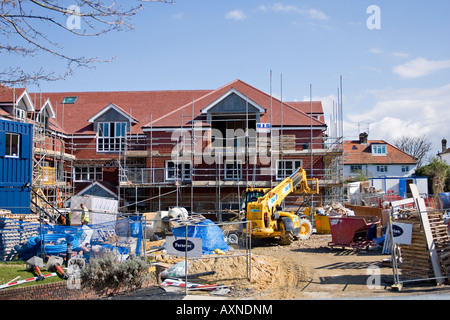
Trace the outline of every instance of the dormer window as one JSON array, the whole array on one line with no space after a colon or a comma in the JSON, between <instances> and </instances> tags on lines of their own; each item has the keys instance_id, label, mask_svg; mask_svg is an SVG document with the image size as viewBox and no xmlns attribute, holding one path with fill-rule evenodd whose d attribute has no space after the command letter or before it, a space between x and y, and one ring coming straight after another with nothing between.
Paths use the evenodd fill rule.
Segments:
<instances>
[{"instance_id":1,"label":"dormer window","mask_svg":"<svg viewBox=\"0 0 450 320\"><path fill-rule=\"evenodd\" d=\"M131 131L131 126L138 121L132 117L117 106L110 102L110 104L92 117L88 121L94 124L94 129L97 133L97 152L107 152L120 153L124 151L124 146L126 134Z\"/></svg>"},{"instance_id":2,"label":"dormer window","mask_svg":"<svg viewBox=\"0 0 450 320\"><path fill-rule=\"evenodd\" d=\"M372 154L375 156L383 156L387 155L387 146L384 144L372 144Z\"/></svg>"},{"instance_id":3,"label":"dormer window","mask_svg":"<svg viewBox=\"0 0 450 320\"><path fill-rule=\"evenodd\" d=\"M98 122L97 139L97 152L122 152L124 149L124 142L126 134L127 124L126 122Z\"/></svg>"}]
</instances>

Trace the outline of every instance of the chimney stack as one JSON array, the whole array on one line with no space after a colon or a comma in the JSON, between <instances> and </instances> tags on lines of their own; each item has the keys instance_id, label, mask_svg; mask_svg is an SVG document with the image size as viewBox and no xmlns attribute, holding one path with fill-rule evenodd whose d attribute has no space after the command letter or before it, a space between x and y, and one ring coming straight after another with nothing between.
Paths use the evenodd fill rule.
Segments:
<instances>
[{"instance_id":1,"label":"chimney stack","mask_svg":"<svg viewBox=\"0 0 450 320\"><path fill-rule=\"evenodd\" d=\"M361 144L367 144L368 142L368 135L365 131L364 133L360 133L359 138L360 145Z\"/></svg>"},{"instance_id":2,"label":"chimney stack","mask_svg":"<svg viewBox=\"0 0 450 320\"><path fill-rule=\"evenodd\" d=\"M447 141L444 137L442 140L442 152L445 152L447 149Z\"/></svg>"}]
</instances>

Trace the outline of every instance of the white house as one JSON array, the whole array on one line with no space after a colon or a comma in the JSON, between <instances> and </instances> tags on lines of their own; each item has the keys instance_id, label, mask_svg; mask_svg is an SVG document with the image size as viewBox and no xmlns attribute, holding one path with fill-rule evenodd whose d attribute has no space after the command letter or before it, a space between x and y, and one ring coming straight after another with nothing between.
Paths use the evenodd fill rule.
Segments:
<instances>
[{"instance_id":1,"label":"white house","mask_svg":"<svg viewBox=\"0 0 450 320\"><path fill-rule=\"evenodd\" d=\"M346 179L353 178L362 174L369 178L396 177L409 177L415 172L417 165L417 160L413 157L392 145L382 140L367 140L367 133L362 133L359 140L353 141L344 141L344 176Z\"/></svg>"}]
</instances>

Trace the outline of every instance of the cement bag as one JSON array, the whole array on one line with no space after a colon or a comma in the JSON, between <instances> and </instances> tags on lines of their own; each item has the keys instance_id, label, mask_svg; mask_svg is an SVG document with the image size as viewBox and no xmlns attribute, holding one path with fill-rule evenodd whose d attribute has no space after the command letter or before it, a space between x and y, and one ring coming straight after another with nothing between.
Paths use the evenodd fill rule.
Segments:
<instances>
[{"instance_id":1,"label":"cement bag","mask_svg":"<svg viewBox=\"0 0 450 320\"><path fill-rule=\"evenodd\" d=\"M231 249L227 244L224 236L222 231L215 223L208 219L204 220L197 225L187 226L187 236L190 237L202 238L202 254L209 254L214 253L214 249L219 249L223 251L227 251ZM186 227L182 227L174 228L172 230L175 237L185 237L186 231Z\"/></svg>"}]
</instances>

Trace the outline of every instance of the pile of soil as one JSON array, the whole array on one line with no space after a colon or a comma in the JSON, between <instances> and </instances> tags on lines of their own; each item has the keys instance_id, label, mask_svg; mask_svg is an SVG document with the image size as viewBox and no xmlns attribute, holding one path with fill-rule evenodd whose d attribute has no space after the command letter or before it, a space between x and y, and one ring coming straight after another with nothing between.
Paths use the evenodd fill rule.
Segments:
<instances>
[{"instance_id":1,"label":"pile of soil","mask_svg":"<svg viewBox=\"0 0 450 320\"><path fill-rule=\"evenodd\" d=\"M250 282L248 280L248 260L247 256L220 257L208 259L201 259L193 261L189 269L189 274L199 273L211 271L215 271L215 275L205 276L201 278L208 283L219 283L227 285L232 285L242 289L260 290L264 290L276 288L297 287L300 282L308 281L309 277L301 264L285 259L279 259L275 257L256 255L252 255L250 265L251 265Z\"/></svg>"}]
</instances>

